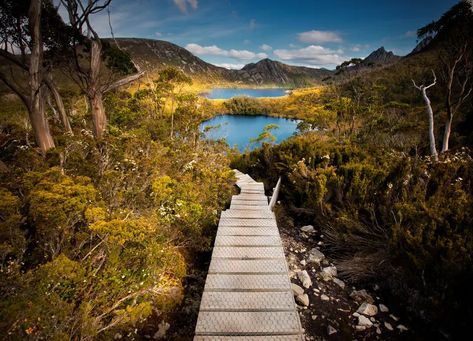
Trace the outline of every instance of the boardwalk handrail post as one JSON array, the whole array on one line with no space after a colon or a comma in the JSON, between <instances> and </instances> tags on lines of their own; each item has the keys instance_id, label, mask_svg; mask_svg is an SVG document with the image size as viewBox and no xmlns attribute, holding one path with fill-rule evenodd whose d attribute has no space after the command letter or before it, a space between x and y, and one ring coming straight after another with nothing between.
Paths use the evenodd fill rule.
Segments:
<instances>
[{"instance_id":1,"label":"boardwalk handrail post","mask_svg":"<svg viewBox=\"0 0 473 341\"><path fill-rule=\"evenodd\" d=\"M273 190L273 194L271 198L269 206L271 211L273 211L275 205L279 194L281 182L281 178L280 176L277 182L276 186Z\"/></svg>"}]
</instances>

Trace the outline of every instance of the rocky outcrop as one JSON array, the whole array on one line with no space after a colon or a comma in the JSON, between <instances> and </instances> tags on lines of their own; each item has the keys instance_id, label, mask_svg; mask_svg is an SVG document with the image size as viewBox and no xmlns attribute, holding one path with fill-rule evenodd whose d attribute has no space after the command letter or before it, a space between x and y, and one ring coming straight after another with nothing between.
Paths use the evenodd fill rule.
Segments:
<instances>
[{"instance_id":1,"label":"rocky outcrop","mask_svg":"<svg viewBox=\"0 0 473 341\"><path fill-rule=\"evenodd\" d=\"M393 63L401 59L401 57L396 55L391 51L386 51L384 47L380 47L380 48L374 51L364 59L362 63L366 66L377 65L384 65Z\"/></svg>"}]
</instances>

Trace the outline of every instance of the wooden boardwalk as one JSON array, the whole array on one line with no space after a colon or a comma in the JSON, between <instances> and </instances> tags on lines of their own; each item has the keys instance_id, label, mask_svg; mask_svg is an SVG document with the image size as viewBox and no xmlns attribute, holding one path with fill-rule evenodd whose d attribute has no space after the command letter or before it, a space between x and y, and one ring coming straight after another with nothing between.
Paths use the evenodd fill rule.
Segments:
<instances>
[{"instance_id":1,"label":"wooden boardwalk","mask_svg":"<svg viewBox=\"0 0 473 341\"><path fill-rule=\"evenodd\" d=\"M194 340L198 341L209 340L235 341L246 340L304 340L303 332L291 288L287 266L274 214L269 207L263 184L256 182L247 175L236 170L237 184L241 191L239 195L233 196L230 209L222 212L211 261L201 302Z\"/></svg>"}]
</instances>

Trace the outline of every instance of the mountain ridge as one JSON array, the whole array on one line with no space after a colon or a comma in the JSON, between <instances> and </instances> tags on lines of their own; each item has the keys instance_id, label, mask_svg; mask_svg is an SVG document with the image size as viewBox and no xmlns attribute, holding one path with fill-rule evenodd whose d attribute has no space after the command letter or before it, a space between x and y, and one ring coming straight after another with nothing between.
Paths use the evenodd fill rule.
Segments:
<instances>
[{"instance_id":1,"label":"mountain ridge","mask_svg":"<svg viewBox=\"0 0 473 341\"><path fill-rule=\"evenodd\" d=\"M262 85L304 86L320 84L323 79L333 74L331 70L289 65L266 58L254 63L247 64L240 70L227 69L204 61L184 48L167 41L142 38L117 38L115 39L106 39L111 43L117 44L119 48L129 53L133 60L144 70L152 74L158 70L167 66L176 66L195 79L208 82L234 82L247 84Z\"/></svg>"}]
</instances>

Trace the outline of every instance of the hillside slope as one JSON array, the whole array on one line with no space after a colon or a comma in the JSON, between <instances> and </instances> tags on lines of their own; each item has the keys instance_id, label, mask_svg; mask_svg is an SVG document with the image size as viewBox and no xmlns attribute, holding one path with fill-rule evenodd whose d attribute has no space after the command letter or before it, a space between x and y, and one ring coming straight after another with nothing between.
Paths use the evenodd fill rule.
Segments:
<instances>
[{"instance_id":1,"label":"hillside slope","mask_svg":"<svg viewBox=\"0 0 473 341\"><path fill-rule=\"evenodd\" d=\"M258 62L245 65L241 70L230 70L210 64L197 57L187 50L177 45L166 41L158 40L135 38L117 38L116 41L120 48L128 52L136 63L143 69L152 75L159 70L167 66L174 66L181 69L194 79L206 82L236 82L246 84L287 86L285 87L320 84L325 77L329 76L334 72L324 69L318 69L296 66L292 66L276 61L265 59Z\"/></svg>"}]
</instances>

